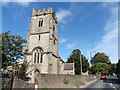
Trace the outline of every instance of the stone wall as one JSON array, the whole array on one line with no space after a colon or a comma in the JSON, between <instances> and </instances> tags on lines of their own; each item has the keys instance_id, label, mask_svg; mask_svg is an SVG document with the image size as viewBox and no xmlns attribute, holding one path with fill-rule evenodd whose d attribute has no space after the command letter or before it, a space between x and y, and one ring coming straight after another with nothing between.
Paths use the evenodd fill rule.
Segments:
<instances>
[{"instance_id":1,"label":"stone wall","mask_svg":"<svg viewBox=\"0 0 120 90\"><path fill-rule=\"evenodd\" d=\"M79 86L83 85L88 82L94 80L94 76L92 75L66 75L62 74L64 75L60 74L61 75L57 74L43 74L39 76L38 80L39 88L77 88L76 84L79 84ZM35 84L34 83L32 84L28 84L27 82L20 79L14 79L13 88L34 88ZM79 82L81 83L78 83Z\"/></svg>"},{"instance_id":2,"label":"stone wall","mask_svg":"<svg viewBox=\"0 0 120 90\"><path fill-rule=\"evenodd\" d=\"M15 78L13 82L13 88L19 88L17 89L22 88L34 88L36 86L34 84L30 84L23 80L16 78Z\"/></svg>"},{"instance_id":3,"label":"stone wall","mask_svg":"<svg viewBox=\"0 0 120 90\"><path fill-rule=\"evenodd\" d=\"M76 82L81 82L80 85L83 85L87 82L94 80L94 76L92 75L71 75L59 74L61 75L57 74L58 75L53 74L49 75L51 74L47 75L49 74L43 74L39 77L38 81L40 89L41 88L76 88ZM69 83L66 83L67 82Z\"/></svg>"}]
</instances>

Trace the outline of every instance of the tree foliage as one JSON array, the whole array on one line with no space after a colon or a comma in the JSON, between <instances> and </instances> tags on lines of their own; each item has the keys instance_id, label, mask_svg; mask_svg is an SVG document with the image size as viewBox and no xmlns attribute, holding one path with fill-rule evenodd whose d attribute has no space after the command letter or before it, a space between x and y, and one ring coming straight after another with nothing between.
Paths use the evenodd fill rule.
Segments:
<instances>
[{"instance_id":1,"label":"tree foliage","mask_svg":"<svg viewBox=\"0 0 120 90\"><path fill-rule=\"evenodd\" d=\"M22 50L23 52L23 48L25 45L26 40L22 39L22 37L18 35L12 35L10 32L10 31L6 32L5 32L0 35L0 38L2 38L2 66L4 69L9 65L11 65L17 62L17 60L22 58L23 55Z\"/></svg>"},{"instance_id":2,"label":"tree foliage","mask_svg":"<svg viewBox=\"0 0 120 90\"><path fill-rule=\"evenodd\" d=\"M109 74L109 71L110 65L109 65L106 63L97 63L93 65L92 66L90 69L90 73L93 74Z\"/></svg>"},{"instance_id":3,"label":"tree foliage","mask_svg":"<svg viewBox=\"0 0 120 90\"><path fill-rule=\"evenodd\" d=\"M74 61L75 69L75 74L81 74L80 71L81 73L80 60L80 56L81 54L82 67L82 71L85 72L89 69L89 65L88 61L84 55L82 55L80 50L78 49L74 49L76 50L73 50L71 55L69 57L67 61L69 63L73 63Z\"/></svg>"},{"instance_id":4,"label":"tree foliage","mask_svg":"<svg viewBox=\"0 0 120 90\"><path fill-rule=\"evenodd\" d=\"M110 62L109 58L105 53L99 52L97 53L96 53L90 62L93 64L100 63L109 63Z\"/></svg>"},{"instance_id":5,"label":"tree foliage","mask_svg":"<svg viewBox=\"0 0 120 90\"><path fill-rule=\"evenodd\" d=\"M99 52L95 54L93 58L92 58L90 62L92 63L92 67L91 65L89 72L90 71L91 74L113 74L115 72L114 68L115 70L115 65L110 62L109 58L106 54L102 52Z\"/></svg>"},{"instance_id":6,"label":"tree foliage","mask_svg":"<svg viewBox=\"0 0 120 90\"><path fill-rule=\"evenodd\" d=\"M111 65L110 71L109 71L111 75L114 73L116 74L117 72L116 68L117 70L117 64L111 64L110 67Z\"/></svg>"}]
</instances>

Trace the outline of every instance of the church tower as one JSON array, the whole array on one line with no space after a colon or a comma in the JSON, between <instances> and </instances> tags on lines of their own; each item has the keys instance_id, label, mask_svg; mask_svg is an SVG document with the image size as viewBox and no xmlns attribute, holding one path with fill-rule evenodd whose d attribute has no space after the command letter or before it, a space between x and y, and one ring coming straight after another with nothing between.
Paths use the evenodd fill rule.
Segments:
<instances>
[{"instance_id":1,"label":"church tower","mask_svg":"<svg viewBox=\"0 0 120 90\"><path fill-rule=\"evenodd\" d=\"M49 8L46 10L47 9L39 10L34 10L33 8L31 20L30 27L28 35L27 46L25 57L25 59L29 64L27 72L29 77L31 78L31 82L34 82L35 74L36 71L40 72L42 74L58 74L59 72L59 61L60 57L58 55L58 36L57 23L57 19L52 9L53 8Z\"/></svg>"}]
</instances>

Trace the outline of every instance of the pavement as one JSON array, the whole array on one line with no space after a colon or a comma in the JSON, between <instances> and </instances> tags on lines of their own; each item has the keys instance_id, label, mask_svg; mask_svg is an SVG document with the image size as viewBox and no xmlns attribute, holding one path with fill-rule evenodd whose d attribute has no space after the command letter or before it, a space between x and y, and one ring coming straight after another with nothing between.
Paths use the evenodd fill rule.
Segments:
<instances>
[{"instance_id":1,"label":"pavement","mask_svg":"<svg viewBox=\"0 0 120 90\"><path fill-rule=\"evenodd\" d=\"M95 87L95 89L106 90L106 89L113 90L120 90L120 83L116 76L108 76L106 80L101 80L97 79L86 84L82 86L79 87L85 89L89 90L93 90Z\"/></svg>"}]
</instances>

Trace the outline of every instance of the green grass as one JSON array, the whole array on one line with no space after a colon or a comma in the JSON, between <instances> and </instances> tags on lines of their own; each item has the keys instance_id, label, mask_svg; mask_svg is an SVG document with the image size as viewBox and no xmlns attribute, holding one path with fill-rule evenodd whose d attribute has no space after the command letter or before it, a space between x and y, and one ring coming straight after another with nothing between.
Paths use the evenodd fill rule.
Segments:
<instances>
[{"instance_id":1,"label":"green grass","mask_svg":"<svg viewBox=\"0 0 120 90\"><path fill-rule=\"evenodd\" d=\"M63 79L63 83L67 85L69 82L69 81L66 77Z\"/></svg>"},{"instance_id":2,"label":"green grass","mask_svg":"<svg viewBox=\"0 0 120 90\"><path fill-rule=\"evenodd\" d=\"M81 80L76 80L74 84L78 89L81 85L85 85L84 84Z\"/></svg>"}]
</instances>

